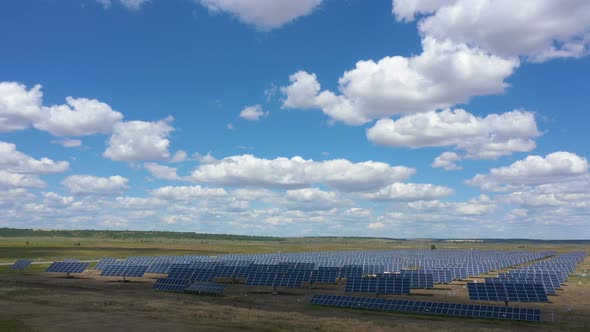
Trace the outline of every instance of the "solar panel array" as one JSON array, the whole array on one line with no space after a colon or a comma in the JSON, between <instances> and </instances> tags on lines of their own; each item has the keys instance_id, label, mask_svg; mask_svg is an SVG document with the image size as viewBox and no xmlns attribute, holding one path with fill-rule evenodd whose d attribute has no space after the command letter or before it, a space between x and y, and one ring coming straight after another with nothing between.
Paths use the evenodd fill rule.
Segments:
<instances>
[{"instance_id":1,"label":"solar panel array","mask_svg":"<svg viewBox=\"0 0 590 332\"><path fill-rule=\"evenodd\" d=\"M389 276L365 277L348 278L345 285L345 292L360 293L391 294L401 295L404 294L410 294L411 282L410 278L399 274Z\"/></svg>"},{"instance_id":2,"label":"solar panel array","mask_svg":"<svg viewBox=\"0 0 590 332\"><path fill-rule=\"evenodd\" d=\"M410 278L410 287L414 289L419 289L434 288L434 281L432 272L427 272L420 270L402 270L401 273L404 276Z\"/></svg>"},{"instance_id":3,"label":"solar panel array","mask_svg":"<svg viewBox=\"0 0 590 332\"><path fill-rule=\"evenodd\" d=\"M535 284L539 284L543 285L546 294L554 295L556 287L551 280L548 275L547 278L540 277L516 277L508 275L503 276L487 278L485 278L485 283L512 283Z\"/></svg>"},{"instance_id":4,"label":"solar panel array","mask_svg":"<svg viewBox=\"0 0 590 332\"><path fill-rule=\"evenodd\" d=\"M248 279L251 274L266 272L288 273L299 270L313 270L310 281L321 283L333 283L339 278L354 278L385 273L395 273L407 269L415 269L432 274L433 283L447 283L451 280L461 279L543 258L554 254L554 252L503 251L497 250L448 250L385 250L322 252L252 254L233 254L214 256L131 256L124 260L105 259L97 264L98 270L112 264L148 266L146 273L167 274L173 266L180 264L187 265L198 270L195 280L212 281L218 277ZM414 284L415 287L431 287L428 280L428 285Z\"/></svg>"},{"instance_id":5,"label":"solar panel array","mask_svg":"<svg viewBox=\"0 0 590 332\"><path fill-rule=\"evenodd\" d=\"M529 302L548 302L548 298L545 289L542 284L509 283L467 283L470 300L495 301Z\"/></svg>"},{"instance_id":6,"label":"solar panel array","mask_svg":"<svg viewBox=\"0 0 590 332\"><path fill-rule=\"evenodd\" d=\"M190 280L178 279L160 278L162 279L157 279L153 287L154 290L166 291L171 292L183 292L190 283Z\"/></svg>"},{"instance_id":7,"label":"solar panel array","mask_svg":"<svg viewBox=\"0 0 590 332\"><path fill-rule=\"evenodd\" d=\"M110 265L105 265L100 275L101 276L105 276L134 277L142 277L145 273L149 266L132 265L112 264Z\"/></svg>"},{"instance_id":8,"label":"solar panel array","mask_svg":"<svg viewBox=\"0 0 590 332\"><path fill-rule=\"evenodd\" d=\"M314 295L310 300L311 304L350 308L360 308L387 311L391 311L412 313L467 317L473 317L491 319L511 320L534 321L540 321L541 317L541 309L519 308L504 306L495 306L464 304L429 302L413 301L389 299L328 295Z\"/></svg>"},{"instance_id":9,"label":"solar panel array","mask_svg":"<svg viewBox=\"0 0 590 332\"><path fill-rule=\"evenodd\" d=\"M515 269L508 270L508 273L499 273L497 278L485 278L485 283L502 284L523 284L529 286L520 286L518 287L538 288L540 284L543 287L545 294L555 295L555 289L560 288L562 283L566 281L570 273L574 271L576 267L584 258L586 254L582 252L570 252L539 261L532 264ZM474 294L474 298L480 295L478 291L473 290L479 294Z\"/></svg>"},{"instance_id":10,"label":"solar panel array","mask_svg":"<svg viewBox=\"0 0 590 332\"><path fill-rule=\"evenodd\" d=\"M253 286L266 286L275 287L298 288L302 287L303 283L310 280L312 271L310 270L295 270L283 273L277 272L258 272L250 274L246 280L246 285Z\"/></svg>"},{"instance_id":11,"label":"solar panel array","mask_svg":"<svg viewBox=\"0 0 590 332\"><path fill-rule=\"evenodd\" d=\"M318 267L318 269L312 272L311 281L319 283L334 283L339 278L340 268L338 267Z\"/></svg>"},{"instance_id":12,"label":"solar panel array","mask_svg":"<svg viewBox=\"0 0 590 332\"><path fill-rule=\"evenodd\" d=\"M432 275L433 283L438 284L444 284L451 283L454 279L452 271L447 269L428 269L424 270L419 270Z\"/></svg>"},{"instance_id":13,"label":"solar panel array","mask_svg":"<svg viewBox=\"0 0 590 332\"><path fill-rule=\"evenodd\" d=\"M193 293L214 294L222 294L224 291L227 285L208 282L195 282L186 287L185 292Z\"/></svg>"},{"instance_id":14,"label":"solar panel array","mask_svg":"<svg viewBox=\"0 0 590 332\"><path fill-rule=\"evenodd\" d=\"M117 259L113 258L103 258L95 265L94 269L102 271L106 265L110 265L117 264Z\"/></svg>"},{"instance_id":15,"label":"solar panel array","mask_svg":"<svg viewBox=\"0 0 590 332\"><path fill-rule=\"evenodd\" d=\"M29 266L32 262L32 260L28 259L20 259L11 265L10 270L23 270Z\"/></svg>"},{"instance_id":16,"label":"solar panel array","mask_svg":"<svg viewBox=\"0 0 590 332\"><path fill-rule=\"evenodd\" d=\"M583 261L586 255L584 252L569 252L536 262L530 265L524 266L518 269L509 270L508 275L516 275L519 277L532 277L541 276L547 278L547 277L554 280L556 279L560 284L565 282L571 273L576 269L577 265ZM553 281L554 288L556 286Z\"/></svg>"},{"instance_id":17,"label":"solar panel array","mask_svg":"<svg viewBox=\"0 0 590 332\"><path fill-rule=\"evenodd\" d=\"M82 273L89 265L89 263L77 262L54 262L47 268L46 272L50 272L71 273Z\"/></svg>"}]
</instances>

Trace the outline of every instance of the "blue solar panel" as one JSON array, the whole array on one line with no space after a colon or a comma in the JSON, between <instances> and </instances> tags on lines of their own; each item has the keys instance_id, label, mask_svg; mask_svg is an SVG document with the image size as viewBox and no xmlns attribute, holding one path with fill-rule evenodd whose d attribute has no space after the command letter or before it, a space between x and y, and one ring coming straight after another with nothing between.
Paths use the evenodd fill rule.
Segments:
<instances>
[{"instance_id":1,"label":"blue solar panel","mask_svg":"<svg viewBox=\"0 0 590 332\"><path fill-rule=\"evenodd\" d=\"M363 267L361 266L347 265L343 265L340 271L340 278L349 278L362 277L363 275Z\"/></svg>"},{"instance_id":2,"label":"blue solar panel","mask_svg":"<svg viewBox=\"0 0 590 332\"><path fill-rule=\"evenodd\" d=\"M94 268L96 270L100 270L102 271L106 265L110 265L118 263L116 258L103 258L98 262Z\"/></svg>"},{"instance_id":3,"label":"blue solar panel","mask_svg":"<svg viewBox=\"0 0 590 332\"><path fill-rule=\"evenodd\" d=\"M485 278L485 283L514 283L537 284L542 284L544 288L546 293L554 295L555 293L555 287L550 278L545 279L538 277L527 277L505 276L499 276L501 277L489 278Z\"/></svg>"},{"instance_id":4,"label":"blue solar panel","mask_svg":"<svg viewBox=\"0 0 590 332\"><path fill-rule=\"evenodd\" d=\"M89 263L73 262L54 262L47 268L46 272L51 272L68 273L82 273L88 267Z\"/></svg>"},{"instance_id":5,"label":"blue solar panel","mask_svg":"<svg viewBox=\"0 0 590 332\"><path fill-rule=\"evenodd\" d=\"M214 294L221 294L225 291L226 285L207 282L195 282L186 287L185 292L193 293Z\"/></svg>"},{"instance_id":6,"label":"blue solar panel","mask_svg":"<svg viewBox=\"0 0 590 332\"><path fill-rule=\"evenodd\" d=\"M186 265L172 265L169 270L167 278L170 279L186 280L190 280L195 272L195 268L191 268Z\"/></svg>"},{"instance_id":7,"label":"blue solar panel","mask_svg":"<svg viewBox=\"0 0 590 332\"><path fill-rule=\"evenodd\" d=\"M196 269L194 273L191 278L192 281L212 281L217 277L215 269Z\"/></svg>"},{"instance_id":8,"label":"blue solar panel","mask_svg":"<svg viewBox=\"0 0 590 332\"><path fill-rule=\"evenodd\" d=\"M146 271L146 273L159 274L167 274L172 264L167 262L162 262L160 263L154 263L150 265Z\"/></svg>"},{"instance_id":9,"label":"blue solar panel","mask_svg":"<svg viewBox=\"0 0 590 332\"><path fill-rule=\"evenodd\" d=\"M362 293L391 294L410 294L410 289L411 283L410 279L398 274L392 274L384 277L380 275L375 277L348 278L345 285L345 292Z\"/></svg>"},{"instance_id":10,"label":"blue solar panel","mask_svg":"<svg viewBox=\"0 0 590 332\"><path fill-rule=\"evenodd\" d=\"M418 270L402 270L401 275L408 277L410 280L411 288L416 289L434 288L434 283L433 274L429 272L426 272Z\"/></svg>"},{"instance_id":11,"label":"blue solar panel","mask_svg":"<svg viewBox=\"0 0 590 332\"><path fill-rule=\"evenodd\" d=\"M29 266L32 262L32 260L26 259L19 259L21 260L17 260L10 268L10 270L23 270Z\"/></svg>"},{"instance_id":12,"label":"blue solar panel","mask_svg":"<svg viewBox=\"0 0 590 332\"><path fill-rule=\"evenodd\" d=\"M378 284L378 278L369 278L357 277L355 278L347 278L345 286L345 292L366 293L376 293Z\"/></svg>"},{"instance_id":13,"label":"blue solar panel","mask_svg":"<svg viewBox=\"0 0 590 332\"><path fill-rule=\"evenodd\" d=\"M319 267L318 270L313 271L311 278L312 281L319 283L335 283L338 278L340 272L340 268L338 267Z\"/></svg>"},{"instance_id":14,"label":"blue solar panel","mask_svg":"<svg viewBox=\"0 0 590 332\"><path fill-rule=\"evenodd\" d=\"M103 276L111 276L132 277L142 277L145 273L148 267L149 266L133 265L128 265L114 264L112 265L106 265L102 271L100 275Z\"/></svg>"},{"instance_id":15,"label":"blue solar panel","mask_svg":"<svg viewBox=\"0 0 590 332\"><path fill-rule=\"evenodd\" d=\"M540 321L541 315L540 309L518 308L503 306L492 306L461 304L429 302L424 302L376 298L369 298L331 295L314 295L309 302L313 304L351 308L358 308L424 314L445 315L449 316L472 317L492 319L534 321Z\"/></svg>"},{"instance_id":16,"label":"blue solar panel","mask_svg":"<svg viewBox=\"0 0 590 332\"><path fill-rule=\"evenodd\" d=\"M255 286L274 286L275 279L277 274L275 273L268 273L264 272L264 273L260 272L262 273L254 273L249 276L246 281L246 285Z\"/></svg>"},{"instance_id":17,"label":"blue solar panel","mask_svg":"<svg viewBox=\"0 0 590 332\"><path fill-rule=\"evenodd\" d=\"M450 270L440 269L425 269L423 270L419 270L421 271L432 274L433 278L433 283L445 284L448 283L452 282L453 278L453 274Z\"/></svg>"},{"instance_id":18,"label":"blue solar panel","mask_svg":"<svg viewBox=\"0 0 590 332\"><path fill-rule=\"evenodd\" d=\"M157 279L153 287L154 290L166 291L171 292L183 292L190 283L190 280L171 279L166 278L162 279Z\"/></svg>"},{"instance_id":19,"label":"blue solar panel","mask_svg":"<svg viewBox=\"0 0 590 332\"><path fill-rule=\"evenodd\" d=\"M508 283L467 283L470 300L495 301L531 302L548 302L547 294L542 284L530 284Z\"/></svg>"}]
</instances>

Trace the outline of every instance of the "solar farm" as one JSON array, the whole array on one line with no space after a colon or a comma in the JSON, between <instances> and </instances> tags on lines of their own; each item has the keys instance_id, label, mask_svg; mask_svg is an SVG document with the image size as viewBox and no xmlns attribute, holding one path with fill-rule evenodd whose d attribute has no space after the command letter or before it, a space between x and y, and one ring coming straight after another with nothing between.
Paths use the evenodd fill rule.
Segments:
<instances>
[{"instance_id":1,"label":"solar farm","mask_svg":"<svg viewBox=\"0 0 590 332\"><path fill-rule=\"evenodd\" d=\"M399 323L420 325L415 330L471 325L475 330L501 326L505 329L524 330L549 326L557 330L568 317L572 297L588 298L583 282L572 282L587 265L586 251L471 249L405 249L349 250L202 255L178 255L107 257L90 262L77 258L65 258L51 263L41 271L26 273L35 266L30 259L17 260L8 268L13 281L17 280L23 292L51 284L61 291L74 287L93 292L93 296L101 310L110 310L110 303L126 299L148 303L163 301L212 308L223 307L240 312L256 312L259 320L270 312L274 315L286 311L302 315L311 315L306 319L322 321L347 317L372 325L380 321L373 330ZM341 330L327 326L323 324L323 330ZM579 329L583 331L588 322L583 322Z\"/></svg>"}]
</instances>

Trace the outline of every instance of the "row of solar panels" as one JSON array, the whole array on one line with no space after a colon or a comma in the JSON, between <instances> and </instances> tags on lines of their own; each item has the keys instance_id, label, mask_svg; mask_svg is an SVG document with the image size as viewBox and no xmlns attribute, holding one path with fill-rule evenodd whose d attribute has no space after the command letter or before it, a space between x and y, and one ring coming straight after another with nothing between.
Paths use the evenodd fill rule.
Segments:
<instances>
[{"instance_id":1,"label":"row of solar panels","mask_svg":"<svg viewBox=\"0 0 590 332\"><path fill-rule=\"evenodd\" d=\"M209 282L204 282L200 281L192 282L183 280L163 279L158 279L154 285L153 289L162 291L173 292L199 293L204 294L222 294L226 287L226 285Z\"/></svg>"},{"instance_id":2,"label":"row of solar panels","mask_svg":"<svg viewBox=\"0 0 590 332\"><path fill-rule=\"evenodd\" d=\"M347 279L345 287L345 292L356 293L392 294L397 295L410 294L410 290L412 285L410 277L403 277L393 277L355 278Z\"/></svg>"},{"instance_id":3,"label":"row of solar panels","mask_svg":"<svg viewBox=\"0 0 590 332\"><path fill-rule=\"evenodd\" d=\"M526 302L548 302L547 294L542 284L510 283L467 283L470 300L493 301Z\"/></svg>"},{"instance_id":4,"label":"row of solar panels","mask_svg":"<svg viewBox=\"0 0 590 332\"><path fill-rule=\"evenodd\" d=\"M257 264L276 265L281 262L294 262L314 264L314 269L324 266L341 267L348 265L358 265L363 266L364 273L398 272L405 268L440 269L438 268L461 267L467 269L467 275L476 275L498 269L520 264L552 255L552 252L519 252L467 250L439 250L435 251L423 250L373 250L369 251L327 252L251 254L208 256L167 256L151 257L133 256L126 259L122 264L129 265L149 265L148 273L165 273L166 264L175 264L180 263L193 264L197 262L207 264L236 265ZM113 260L109 264L114 264Z\"/></svg>"},{"instance_id":5,"label":"row of solar panels","mask_svg":"<svg viewBox=\"0 0 590 332\"><path fill-rule=\"evenodd\" d=\"M584 252L569 252L540 261L533 263L533 264L516 269L511 270L507 273L510 275L529 276L550 275L557 279L560 284L565 282L571 273L576 269L577 265L583 261L586 255Z\"/></svg>"},{"instance_id":6,"label":"row of solar panels","mask_svg":"<svg viewBox=\"0 0 590 332\"><path fill-rule=\"evenodd\" d=\"M497 278L485 278L486 284L494 284L486 286L478 285L471 285L470 298L477 299L484 299L503 300L507 297L512 301L531 302L531 298L536 301L546 301L546 295L550 294L555 295L555 289L560 288L562 283L566 281L569 275L584 258L586 254L582 252L572 252L552 257L518 269L509 270L508 273L499 273ZM499 286L495 284L503 285L504 288L513 287L507 285L512 285L523 284L517 287L524 289L519 292L521 296L509 295L506 291L502 291ZM543 288L545 296L538 297L536 292ZM530 289L536 289L532 292ZM523 298L529 300L523 301Z\"/></svg>"},{"instance_id":7,"label":"row of solar panels","mask_svg":"<svg viewBox=\"0 0 590 332\"><path fill-rule=\"evenodd\" d=\"M541 321L541 309L519 308L504 306L495 306L428 302L387 299L329 295L314 295L310 300L311 304L350 308L356 308L411 313L466 317L471 317L491 319L533 321Z\"/></svg>"},{"instance_id":8,"label":"row of solar panels","mask_svg":"<svg viewBox=\"0 0 590 332\"><path fill-rule=\"evenodd\" d=\"M225 262L196 261L189 263L183 263L196 267L200 267L206 269L213 269L224 265L228 268L232 268L256 265L265 266L270 270L278 272L285 270L296 268L303 269L303 267L291 266L297 264L301 265L305 264L311 266L310 269L333 268L346 268L350 266L361 267L363 274L374 274L392 272L400 272L407 268L399 264L394 266L376 265L345 265L341 267L315 267L313 263L303 263L281 262L273 264L258 264L247 261L238 262L232 261ZM147 260L118 261L113 258L105 258L96 265L95 269L102 270L105 265L115 264L128 265L145 265L149 266L147 273L163 274L168 273L169 268L177 263L164 262L160 260L151 262ZM422 267L423 270L450 270L452 275L451 279L463 279L470 275L478 275L495 268L493 266L475 265L462 267ZM449 282L440 280L440 282Z\"/></svg>"},{"instance_id":9,"label":"row of solar panels","mask_svg":"<svg viewBox=\"0 0 590 332\"><path fill-rule=\"evenodd\" d=\"M247 278L250 274L261 273L290 273L294 271L312 271L314 265L310 263L294 263L282 262L273 265L261 264L235 265L237 266L223 265L218 262L194 262L190 264L181 264L159 263L147 267L145 273L169 274L174 272L174 267L187 267L203 271L208 281L218 277ZM368 269L362 266L344 266L342 267L320 267L315 270L313 270L310 281L322 283L333 283L340 278L347 278L360 277L367 274L382 275L386 275L389 273L377 272L382 270L374 269ZM418 270L421 273L431 273L434 283L449 283L455 279L462 279L466 278L468 274L468 270L464 268L443 268L437 269ZM105 258L96 265L95 269L99 270L103 270L107 267L114 270L116 266L129 266L127 261L118 261L112 258ZM400 270L399 273L409 273L418 272L414 270ZM101 275L117 275L111 273Z\"/></svg>"},{"instance_id":10,"label":"row of solar panels","mask_svg":"<svg viewBox=\"0 0 590 332\"><path fill-rule=\"evenodd\" d=\"M23 270L30 266L33 261L29 259L20 259L11 265L9 269L15 271L19 270ZM62 263L71 263L78 262L78 259L67 258L62 261Z\"/></svg>"}]
</instances>

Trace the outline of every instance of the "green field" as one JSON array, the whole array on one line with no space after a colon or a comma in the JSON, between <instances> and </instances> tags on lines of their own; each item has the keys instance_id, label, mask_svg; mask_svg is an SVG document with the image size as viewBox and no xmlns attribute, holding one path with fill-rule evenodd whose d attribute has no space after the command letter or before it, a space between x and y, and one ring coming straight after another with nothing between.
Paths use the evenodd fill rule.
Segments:
<instances>
[{"instance_id":1,"label":"green field","mask_svg":"<svg viewBox=\"0 0 590 332\"><path fill-rule=\"evenodd\" d=\"M519 240L482 240L482 242L452 242L447 240L366 238L328 237L293 238L261 237L209 234L162 232L91 231L51 231L0 229L0 263L12 262L20 258L26 258L38 261L51 261L66 258L72 258L92 260L108 257L123 258L131 256L184 255L211 255L229 253L258 253L349 250L396 249L406 249L413 248L430 249L433 245L438 249L491 249L536 251L541 250L571 251L576 250L589 251L590 241L541 241Z\"/></svg>"}]
</instances>

